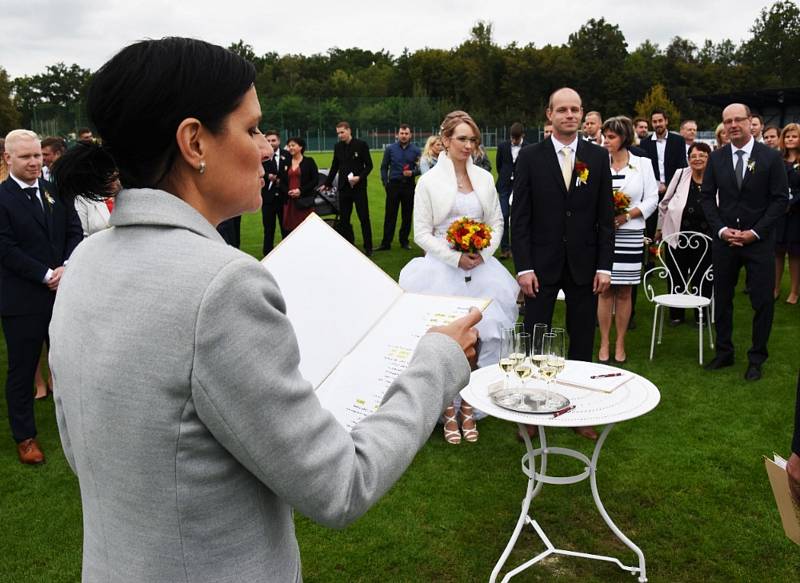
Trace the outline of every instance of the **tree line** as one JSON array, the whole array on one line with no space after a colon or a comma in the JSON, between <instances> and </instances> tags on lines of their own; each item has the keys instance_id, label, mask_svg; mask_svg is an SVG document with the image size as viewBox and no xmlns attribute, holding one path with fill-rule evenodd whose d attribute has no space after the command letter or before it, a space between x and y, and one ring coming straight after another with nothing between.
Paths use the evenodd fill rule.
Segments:
<instances>
[{"instance_id":1,"label":"tree line","mask_svg":"<svg viewBox=\"0 0 800 583\"><path fill-rule=\"evenodd\" d=\"M582 95L586 109L598 110L606 116L623 113L631 115L646 113L656 94L665 102L657 104L684 118L696 118L701 128L712 128L719 122L719 109L692 98L703 95L755 89L800 86L800 10L793 0L780 0L762 10L750 29L750 36L739 45L730 40L706 41L701 45L676 35L665 48L646 40L632 51L619 27L602 18L589 20L560 45L511 44L501 47L493 41L491 22L478 22L471 30L470 37L456 48L408 50L399 55L356 48L332 48L324 54L303 55L268 53L259 56L243 39L228 47L254 63L257 71L256 85L264 113L264 126L308 130L331 127L344 118L357 127L386 130L404 122L419 127L436 127L446 112L455 109L467 109L481 126L506 126L516 120L533 127L542 124L548 95L555 89L568 84ZM73 130L77 120L86 118L81 105L92 72L79 66L56 63L40 74L10 79L0 67L0 134L19 126L30 127L56 117Z\"/></svg>"}]
</instances>

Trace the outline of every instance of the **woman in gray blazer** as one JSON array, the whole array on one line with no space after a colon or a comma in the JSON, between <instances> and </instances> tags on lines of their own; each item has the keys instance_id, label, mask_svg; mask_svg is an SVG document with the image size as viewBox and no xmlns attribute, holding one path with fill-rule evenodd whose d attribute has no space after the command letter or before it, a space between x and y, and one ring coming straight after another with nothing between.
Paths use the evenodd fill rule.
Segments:
<instances>
[{"instance_id":1,"label":"woman in gray blazer","mask_svg":"<svg viewBox=\"0 0 800 583\"><path fill-rule=\"evenodd\" d=\"M277 283L257 260L225 244L214 228L222 220L259 209L264 171L261 162L272 153L258 127L261 116L251 64L227 50L196 40L172 38L137 43L122 50L95 74L88 95L89 114L119 170L123 186L110 221L114 227L86 239L74 253L59 290L50 330L58 425L67 461L79 478L84 522L83 581L301 581L300 557L294 531L293 508L325 526L342 527L364 513L398 479L432 431L441 410L467 382L474 353L476 313L423 337L408 368L390 388L380 409L348 433L319 403L310 384L299 375L297 343Z\"/></svg>"}]
</instances>

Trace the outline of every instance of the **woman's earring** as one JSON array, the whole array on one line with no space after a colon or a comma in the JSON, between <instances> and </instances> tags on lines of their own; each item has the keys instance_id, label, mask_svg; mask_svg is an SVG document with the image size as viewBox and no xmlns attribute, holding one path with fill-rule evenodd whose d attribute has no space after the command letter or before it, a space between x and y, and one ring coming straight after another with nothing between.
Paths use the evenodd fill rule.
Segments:
<instances>
[{"instance_id":1,"label":"woman's earring","mask_svg":"<svg viewBox=\"0 0 800 583\"><path fill-rule=\"evenodd\" d=\"M203 161L201 161L199 165L199 174L203 175L206 169L206 163Z\"/></svg>"}]
</instances>

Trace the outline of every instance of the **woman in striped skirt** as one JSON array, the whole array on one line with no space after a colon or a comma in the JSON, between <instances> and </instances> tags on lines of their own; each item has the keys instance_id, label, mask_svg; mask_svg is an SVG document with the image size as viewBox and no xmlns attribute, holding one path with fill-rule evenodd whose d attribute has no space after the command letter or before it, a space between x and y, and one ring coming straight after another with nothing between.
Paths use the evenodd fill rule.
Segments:
<instances>
[{"instance_id":1,"label":"woman in striped skirt","mask_svg":"<svg viewBox=\"0 0 800 583\"><path fill-rule=\"evenodd\" d=\"M658 187L650 159L632 154L629 149L633 144L635 134L631 120L623 116L609 118L603 125L604 145L609 151L613 190L617 199L623 193L629 200L628 204L615 203L615 247L610 288L600 296L598 303L598 319L601 337L598 361L608 363L611 357L610 342L610 333L613 318L616 330L614 360L616 364L626 363L625 337L631 313L631 296L632 286L640 283L643 257L645 221L658 207Z\"/></svg>"}]
</instances>

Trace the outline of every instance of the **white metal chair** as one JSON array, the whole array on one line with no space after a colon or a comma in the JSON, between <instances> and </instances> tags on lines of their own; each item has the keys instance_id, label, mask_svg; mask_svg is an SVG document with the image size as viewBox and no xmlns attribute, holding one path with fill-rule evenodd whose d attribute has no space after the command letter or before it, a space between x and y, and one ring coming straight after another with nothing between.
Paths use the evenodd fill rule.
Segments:
<instances>
[{"instance_id":1,"label":"white metal chair","mask_svg":"<svg viewBox=\"0 0 800 583\"><path fill-rule=\"evenodd\" d=\"M656 340L656 331L658 327L658 345L662 341L664 321L664 312L669 308L680 308L697 310L699 327L699 363L703 365L703 337L704 320L708 327L709 345L713 350L714 344L711 326L713 307L713 268L710 264L704 269L703 264L711 260L711 238L703 233L691 231L681 231L665 237L659 244L657 250L657 259L660 264L645 273L643 283L648 300L655 304L651 338L650 357L652 361ZM693 264L688 264L687 260L680 256L686 251L694 251L698 258ZM657 293L653 285L660 280L665 281L666 293ZM709 299L701 294L705 290L712 292Z\"/></svg>"}]
</instances>

